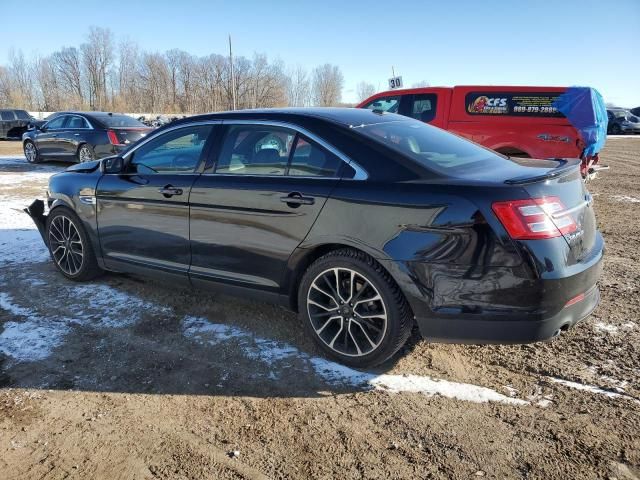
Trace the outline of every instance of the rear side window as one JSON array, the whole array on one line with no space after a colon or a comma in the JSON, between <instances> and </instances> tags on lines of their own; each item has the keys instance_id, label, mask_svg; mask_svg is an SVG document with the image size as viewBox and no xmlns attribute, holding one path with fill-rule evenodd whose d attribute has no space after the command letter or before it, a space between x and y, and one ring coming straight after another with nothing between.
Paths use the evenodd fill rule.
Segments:
<instances>
[{"instance_id":1,"label":"rear side window","mask_svg":"<svg viewBox=\"0 0 640 480\"><path fill-rule=\"evenodd\" d=\"M1 111L0 114L0 118L7 121L9 120L13 120L15 119L14 115L12 111Z\"/></svg>"},{"instance_id":2,"label":"rear side window","mask_svg":"<svg viewBox=\"0 0 640 480\"><path fill-rule=\"evenodd\" d=\"M273 175L285 175L290 153L295 139L295 132L288 129L272 126L250 125L229 126L216 167L215 172L224 174Z\"/></svg>"},{"instance_id":3,"label":"rear side window","mask_svg":"<svg viewBox=\"0 0 640 480\"><path fill-rule=\"evenodd\" d=\"M359 126L352 128L369 138L383 144L426 167L449 175L466 171L471 168L480 167L488 169L497 168L511 162L508 159L480 146L460 138L443 130L412 120L405 121L391 121Z\"/></svg>"},{"instance_id":4,"label":"rear side window","mask_svg":"<svg viewBox=\"0 0 640 480\"><path fill-rule=\"evenodd\" d=\"M336 156L302 136L298 135L288 172L288 175L295 176L307 176L336 177L339 169L343 162Z\"/></svg>"},{"instance_id":5,"label":"rear side window","mask_svg":"<svg viewBox=\"0 0 640 480\"><path fill-rule=\"evenodd\" d=\"M430 122L435 118L436 112L437 94L414 94L412 98L409 112L409 116L417 120L424 122Z\"/></svg>"},{"instance_id":6,"label":"rear side window","mask_svg":"<svg viewBox=\"0 0 640 480\"><path fill-rule=\"evenodd\" d=\"M398 113L400 102L400 96L392 96L388 97L381 97L374 100L365 105L363 108L371 110L375 110L385 112L394 113Z\"/></svg>"},{"instance_id":7,"label":"rear side window","mask_svg":"<svg viewBox=\"0 0 640 480\"><path fill-rule=\"evenodd\" d=\"M15 113L18 119L25 120L31 120L31 118L29 114L26 111L22 110L16 110Z\"/></svg>"},{"instance_id":8,"label":"rear side window","mask_svg":"<svg viewBox=\"0 0 640 480\"><path fill-rule=\"evenodd\" d=\"M71 116L67 124L66 128L73 129L83 129L90 128L86 120L82 117L76 116Z\"/></svg>"},{"instance_id":9,"label":"rear side window","mask_svg":"<svg viewBox=\"0 0 640 480\"><path fill-rule=\"evenodd\" d=\"M521 116L544 117L563 117L563 114L559 112L553 104L563 92L534 93L536 92L470 92L465 97L466 112L470 115L497 116Z\"/></svg>"}]
</instances>

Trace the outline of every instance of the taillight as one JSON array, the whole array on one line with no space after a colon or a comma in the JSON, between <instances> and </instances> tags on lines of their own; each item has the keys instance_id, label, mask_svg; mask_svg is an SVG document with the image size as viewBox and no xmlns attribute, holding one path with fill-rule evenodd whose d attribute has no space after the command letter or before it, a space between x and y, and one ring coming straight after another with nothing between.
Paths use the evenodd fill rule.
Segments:
<instances>
[{"instance_id":1,"label":"taillight","mask_svg":"<svg viewBox=\"0 0 640 480\"><path fill-rule=\"evenodd\" d=\"M563 234L572 233L577 229L577 225L569 213L563 213L567 209L557 196L549 197L498 202L492 204L492 209L509 234L514 239L541 239L557 237Z\"/></svg>"},{"instance_id":2,"label":"taillight","mask_svg":"<svg viewBox=\"0 0 640 480\"><path fill-rule=\"evenodd\" d=\"M117 136L115 132L112 130L107 130L108 139L112 145L121 145L120 141Z\"/></svg>"}]
</instances>

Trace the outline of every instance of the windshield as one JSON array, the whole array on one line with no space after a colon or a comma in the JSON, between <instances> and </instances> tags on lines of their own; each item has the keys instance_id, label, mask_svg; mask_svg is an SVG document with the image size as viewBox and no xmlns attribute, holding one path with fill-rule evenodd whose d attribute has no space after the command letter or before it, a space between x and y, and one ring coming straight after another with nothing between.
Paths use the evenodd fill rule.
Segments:
<instances>
[{"instance_id":1,"label":"windshield","mask_svg":"<svg viewBox=\"0 0 640 480\"><path fill-rule=\"evenodd\" d=\"M351 127L366 136L395 150L416 161L427 168L449 175L453 175L477 168L489 169L496 168L512 163L508 158L438 128L430 126L422 122L410 120L406 121L390 121L374 124Z\"/></svg>"},{"instance_id":2,"label":"windshield","mask_svg":"<svg viewBox=\"0 0 640 480\"><path fill-rule=\"evenodd\" d=\"M147 128L146 126L134 118L127 115L102 115L96 118L108 127L112 128L125 127L136 127Z\"/></svg>"}]
</instances>

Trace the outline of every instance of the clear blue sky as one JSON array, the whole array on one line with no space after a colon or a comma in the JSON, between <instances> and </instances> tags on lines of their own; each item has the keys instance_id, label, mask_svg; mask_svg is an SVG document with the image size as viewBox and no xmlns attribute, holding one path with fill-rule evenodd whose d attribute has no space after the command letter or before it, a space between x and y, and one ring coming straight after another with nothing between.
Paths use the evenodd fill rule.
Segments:
<instances>
[{"instance_id":1,"label":"clear blue sky","mask_svg":"<svg viewBox=\"0 0 640 480\"><path fill-rule=\"evenodd\" d=\"M254 1L157 0L151 1L121 0L69 2L31 0L22 4L13 0L0 0L0 64L6 64L10 47L21 48L27 56L32 53L47 54L63 46L78 46L91 25L111 28L118 39L129 37L147 51L161 51L178 48L197 55L227 52L227 33L232 33L235 54L249 56L255 52L266 53L270 59L280 58L288 65L302 65L309 68L327 62L339 65L345 76L344 101L355 101L355 85L364 79L385 90L392 66L403 76L405 86L424 80L433 85L478 84L585 85L597 87L608 101L628 107L640 106L640 0L466 1L431 2L407 0L388 2L340 0Z\"/></svg>"}]
</instances>

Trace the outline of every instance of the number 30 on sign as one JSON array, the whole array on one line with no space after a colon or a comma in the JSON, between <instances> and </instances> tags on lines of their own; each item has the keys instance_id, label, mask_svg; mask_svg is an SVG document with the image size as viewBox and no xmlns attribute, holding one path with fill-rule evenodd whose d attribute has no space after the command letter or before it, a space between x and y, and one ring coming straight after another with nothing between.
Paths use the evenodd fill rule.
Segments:
<instances>
[{"instance_id":1,"label":"number 30 on sign","mask_svg":"<svg viewBox=\"0 0 640 480\"><path fill-rule=\"evenodd\" d=\"M402 76L395 76L397 77L390 78L389 81L389 85L390 89L402 88L403 84L402 83Z\"/></svg>"}]
</instances>

